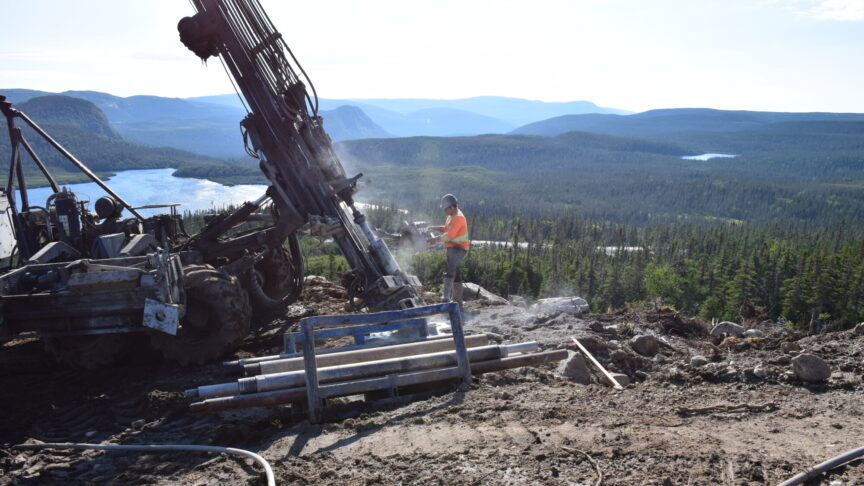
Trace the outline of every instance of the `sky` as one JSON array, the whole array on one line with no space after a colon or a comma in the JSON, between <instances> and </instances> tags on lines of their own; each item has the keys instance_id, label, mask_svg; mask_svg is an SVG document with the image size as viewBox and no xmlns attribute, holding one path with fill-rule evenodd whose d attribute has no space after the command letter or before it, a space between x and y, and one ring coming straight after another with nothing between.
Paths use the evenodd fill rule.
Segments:
<instances>
[{"instance_id":1,"label":"sky","mask_svg":"<svg viewBox=\"0 0 864 486\"><path fill-rule=\"evenodd\" d=\"M261 0L262 5L306 70L322 98L419 98L452 99L489 95L552 101L588 100L602 106L638 111L660 108L691 107L777 111L864 112L864 0L532 0L304 0ZM187 0L120 1L116 0L0 0L5 25L0 31L0 88L23 88L47 91L92 90L123 96L144 94L172 97L187 97L230 93L234 90L220 63L212 59L206 66L180 43L175 23L195 11Z\"/></svg>"}]
</instances>

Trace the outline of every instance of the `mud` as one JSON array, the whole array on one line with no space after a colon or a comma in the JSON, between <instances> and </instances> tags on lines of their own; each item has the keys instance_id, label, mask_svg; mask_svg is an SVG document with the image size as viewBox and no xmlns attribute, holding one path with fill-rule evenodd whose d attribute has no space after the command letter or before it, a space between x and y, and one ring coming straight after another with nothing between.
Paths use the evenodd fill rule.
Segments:
<instances>
[{"instance_id":1,"label":"mud","mask_svg":"<svg viewBox=\"0 0 864 486\"><path fill-rule=\"evenodd\" d=\"M134 444L195 444L237 447L258 452L272 464L279 484L568 485L606 485L737 485L776 484L813 465L861 445L864 428L864 336L846 331L809 336L792 333L773 323L747 324L765 332L764 338L718 340L707 335L708 325L666 309L620 314L534 315L516 306L469 303L464 310L468 332L488 332L503 343L537 339L545 349L565 347L568 336L575 336L610 369L627 374L633 384L620 391L598 384L578 385L561 374L562 365L512 370L477 377L469 391L450 391L367 405L356 403L335 404L326 423L311 425L285 407L259 408L204 415L188 414L183 389L224 380L220 363L188 368L146 359L94 372L80 372L53 364L36 340L6 343L2 350L0 437L0 485L91 484L264 484L261 470L250 461L229 456L179 452L156 454L78 451L21 451L11 446L34 441ZM340 286L324 281L309 285L302 299L247 338L234 357L268 354L281 350L281 335L305 315L345 312ZM790 359L796 352L789 342L828 361L832 377L825 383L804 384L791 373ZM826 474L810 484L864 484L864 461L857 461ZM658 355L642 356L629 346L632 336L651 334L659 341ZM707 358L701 367L690 364L695 354Z\"/></svg>"}]
</instances>

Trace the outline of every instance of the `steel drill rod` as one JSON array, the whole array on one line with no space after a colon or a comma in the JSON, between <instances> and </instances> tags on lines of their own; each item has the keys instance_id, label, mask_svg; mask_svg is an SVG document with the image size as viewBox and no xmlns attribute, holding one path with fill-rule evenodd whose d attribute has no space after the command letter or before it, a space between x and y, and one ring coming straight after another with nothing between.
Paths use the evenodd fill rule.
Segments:
<instances>
[{"instance_id":1,"label":"steel drill rod","mask_svg":"<svg viewBox=\"0 0 864 486\"><path fill-rule=\"evenodd\" d=\"M238 372L242 374L247 365L269 361L297 358L299 353L294 353L253 357L223 362L223 365L226 369L226 373ZM316 359L321 356L329 354L337 354L352 351L368 349L375 349L385 347L401 345L390 342L380 342L346 346L338 348L319 348L315 350ZM452 335L437 335L435 336L429 336L420 341L407 342L402 344L413 344L444 340L453 340Z\"/></svg>"},{"instance_id":2,"label":"steel drill rod","mask_svg":"<svg viewBox=\"0 0 864 486\"><path fill-rule=\"evenodd\" d=\"M294 358L298 356L298 352L297 353L285 354L261 356L247 358L223 362L223 367L242 370L245 365L267 361ZM347 346L343 348L324 348L316 349L316 357L328 354L333 354L361 349L370 349L396 345L388 342L369 344ZM423 341L415 341L414 343L420 342L435 341L443 339L448 339L452 340L452 335L427 336ZM413 343L403 343L407 345Z\"/></svg>"},{"instance_id":3,"label":"steel drill rod","mask_svg":"<svg viewBox=\"0 0 864 486\"><path fill-rule=\"evenodd\" d=\"M328 398L365 393L397 387L401 387L458 378L462 375L460 369L453 367L398 374L370 379L364 379L321 386L322 395ZM191 404L190 409L195 412L210 412L258 406L266 406L294 402L303 402L306 398L306 387L295 387L286 389L252 394L212 398ZM553 350L471 363L471 371L473 375L527 366L533 366L566 359L568 355L567 350Z\"/></svg>"},{"instance_id":4,"label":"steel drill rod","mask_svg":"<svg viewBox=\"0 0 864 486\"><path fill-rule=\"evenodd\" d=\"M454 349L454 343L452 338L386 346L320 355L316 356L316 360L319 367L325 367L364 362L451 350ZM243 366L245 376L252 376L277 373L304 369L304 361L302 356L285 359L274 360L248 364ZM488 344L488 336L481 334L479 335L466 336L465 341L468 348L483 346Z\"/></svg>"},{"instance_id":5,"label":"steel drill rod","mask_svg":"<svg viewBox=\"0 0 864 486\"><path fill-rule=\"evenodd\" d=\"M316 369L319 383L323 383L412 371L449 366L456 363L456 351L440 352L379 360L356 364L323 367ZM186 395L195 398L206 398L263 392L300 386L305 383L305 370L294 371L243 378L231 383L201 386L195 389L187 390ZM538 347L536 341L518 344L504 345L495 345L473 348L468 351L469 361L481 361L504 357L517 352L525 353L537 351Z\"/></svg>"}]
</instances>

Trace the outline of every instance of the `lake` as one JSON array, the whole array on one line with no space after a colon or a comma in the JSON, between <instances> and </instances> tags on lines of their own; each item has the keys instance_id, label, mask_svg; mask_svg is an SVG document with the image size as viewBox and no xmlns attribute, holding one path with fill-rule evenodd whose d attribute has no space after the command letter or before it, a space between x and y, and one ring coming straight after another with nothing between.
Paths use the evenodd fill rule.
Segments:
<instances>
[{"instance_id":1,"label":"lake","mask_svg":"<svg viewBox=\"0 0 864 486\"><path fill-rule=\"evenodd\" d=\"M217 210L229 205L255 200L265 193L266 185L244 185L226 186L209 180L172 177L174 169L122 170L104 181L112 190L134 207L157 204L179 203L178 211ZM92 210L96 200L107 194L94 182L61 186L68 188L82 200L89 200L88 209ZM51 187L42 187L28 190L30 205L44 206L48 197L52 192ZM145 217L169 211L165 209L150 209L138 211ZM126 217L130 216L127 211L123 211Z\"/></svg>"},{"instance_id":2,"label":"lake","mask_svg":"<svg viewBox=\"0 0 864 486\"><path fill-rule=\"evenodd\" d=\"M687 156L683 156L680 158L687 160L693 160L706 161L713 158L733 158L737 156L732 154L712 153L706 153L706 154Z\"/></svg>"}]
</instances>

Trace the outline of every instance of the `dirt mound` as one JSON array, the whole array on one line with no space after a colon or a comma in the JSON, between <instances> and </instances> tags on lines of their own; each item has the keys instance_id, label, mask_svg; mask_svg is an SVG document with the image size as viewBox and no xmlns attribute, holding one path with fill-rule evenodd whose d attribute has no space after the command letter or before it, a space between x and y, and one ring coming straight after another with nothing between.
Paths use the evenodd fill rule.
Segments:
<instances>
[{"instance_id":1,"label":"dirt mound","mask_svg":"<svg viewBox=\"0 0 864 486\"><path fill-rule=\"evenodd\" d=\"M10 447L26 440L98 442L132 444L206 444L245 448L259 453L273 464L278 484L569 485L594 484L601 473L605 485L776 484L810 466L861 445L864 362L864 337L849 330L804 337L767 321L755 325L765 337L716 339L709 335L710 326L669 309L638 313L571 315L564 313L535 315L518 306L466 304L465 321L468 332L488 332L502 342L536 340L546 349L566 347L568 337L575 336L606 368L628 375L632 384L620 392L597 383L596 370L590 385L571 382L554 366L510 370L478 377L468 392L450 392L368 406L347 403L337 406L338 420L316 426L292 418L285 408L272 407L199 415L188 414L181 390L223 379L220 363L188 369L166 364L134 365L86 373L59 368L33 343L8 343L3 350L27 354L27 365L0 376L4 407L0 419L0 484L263 484L259 468L243 459L194 453L142 454L68 451L17 451ZM295 327L300 316L344 312L344 288L323 280L308 283L302 299L245 341L234 357L269 354L280 350L282 333ZM791 360L802 352L823 358L833 371L825 383L803 383L792 370ZM812 484L856 484L864 474L864 464L860 461L835 470ZM645 347L641 336L650 336L657 345Z\"/></svg>"}]
</instances>

